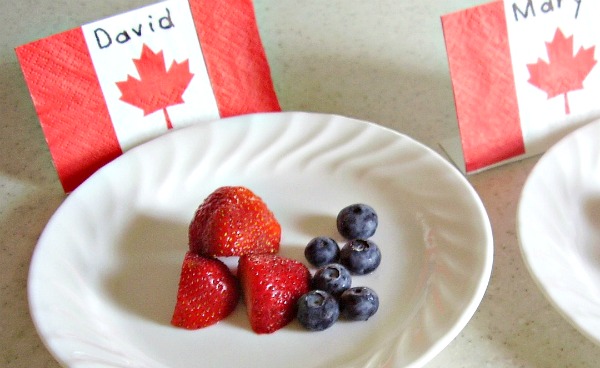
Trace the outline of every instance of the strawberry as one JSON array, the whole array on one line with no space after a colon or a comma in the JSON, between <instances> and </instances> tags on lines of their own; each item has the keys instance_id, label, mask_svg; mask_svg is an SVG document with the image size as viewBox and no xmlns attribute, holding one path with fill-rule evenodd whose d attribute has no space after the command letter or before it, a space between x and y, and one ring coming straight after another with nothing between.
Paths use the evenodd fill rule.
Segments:
<instances>
[{"instance_id":1,"label":"strawberry","mask_svg":"<svg viewBox=\"0 0 600 368\"><path fill-rule=\"evenodd\" d=\"M311 275L307 267L298 261L272 254L252 254L240 257L238 265L238 275L247 309L247 313L252 329L259 334L271 333L285 326L294 319L296 312L296 305L299 298L304 294L309 291Z\"/></svg>"},{"instance_id":2,"label":"strawberry","mask_svg":"<svg viewBox=\"0 0 600 368\"><path fill-rule=\"evenodd\" d=\"M239 286L235 277L224 263L217 259L203 257L191 252L187 252L182 265L176 304L171 322L175 326L187 329L198 329L214 324L228 316L235 308L238 302L240 294Z\"/></svg>"},{"instance_id":3,"label":"strawberry","mask_svg":"<svg viewBox=\"0 0 600 368\"><path fill-rule=\"evenodd\" d=\"M189 226L189 249L197 254L214 257L227 256L238 256L254 253L278 253L281 236L281 227L274 215L260 197L256 195L250 190L241 186L226 186L217 189L209 195L197 209L194 217Z\"/></svg>"}]
</instances>

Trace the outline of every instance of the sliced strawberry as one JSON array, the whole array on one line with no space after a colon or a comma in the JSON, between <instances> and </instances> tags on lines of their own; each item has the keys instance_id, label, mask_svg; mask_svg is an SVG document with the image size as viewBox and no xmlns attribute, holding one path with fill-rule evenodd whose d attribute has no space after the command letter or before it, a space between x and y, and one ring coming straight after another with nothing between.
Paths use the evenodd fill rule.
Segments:
<instances>
[{"instance_id":1,"label":"sliced strawberry","mask_svg":"<svg viewBox=\"0 0 600 368\"><path fill-rule=\"evenodd\" d=\"M258 334L271 333L283 327L295 318L297 300L304 294L309 291L311 275L307 267L298 261L271 254L253 254L240 257L238 267L238 275L242 289L249 319L252 329Z\"/></svg>"},{"instance_id":2,"label":"sliced strawberry","mask_svg":"<svg viewBox=\"0 0 600 368\"><path fill-rule=\"evenodd\" d=\"M278 253L281 236L281 227L274 215L260 197L256 196L252 191L244 187L238 186L236 187L220 187L210 194L198 208L189 228L189 246L191 251L201 255L216 257L223 256L238 256L254 253Z\"/></svg>"},{"instance_id":3,"label":"sliced strawberry","mask_svg":"<svg viewBox=\"0 0 600 368\"><path fill-rule=\"evenodd\" d=\"M240 294L239 286L235 277L224 263L217 259L203 257L191 252L187 252L183 261L176 304L171 322L175 326L187 329L197 329L209 326L227 317L235 308L238 302Z\"/></svg>"}]
</instances>

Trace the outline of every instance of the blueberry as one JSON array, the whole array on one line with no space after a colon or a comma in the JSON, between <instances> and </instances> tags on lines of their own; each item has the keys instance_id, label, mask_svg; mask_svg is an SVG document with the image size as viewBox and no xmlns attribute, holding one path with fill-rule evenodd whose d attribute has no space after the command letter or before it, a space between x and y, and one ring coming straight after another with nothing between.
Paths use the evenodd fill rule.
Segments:
<instances>
[{"instance_id":1,"label":"blueberry","mask_svg":"<svg viewBox=\"0 0 600 368\"><path fill-rule=\"evenodd\" d=\"M338 213L336 221L338 231L345 239L354 239L359 238L366 239L372 237L376 230L378 225L378 217L374 209L368 205L360 203L347 206Z\"/></svg>"},{"instance_id":2,"label":"blueberry","mask_svg":"<svg viewBox=\"0 0 600 368\"><path fill-rule=\"evenodd\" d=\"M339 305L336 299L330 294L321 290L313 290L301 296L297 303L297 318L301 325L307 329L313 331L321 331L326 329L333 325L338 320L340 313Z\"/></svg>"},{"instance_id":3,"label":"blueberry","mask_svg":"<svg viewBox=\"0 0 600 368\"><path fill-rule=\"evenodd\" d=\"M317 270L312 280L312 288L325 291L335 296L339 296L344 291L350 288L352 280L350 273L347 268L340 264L334 263L322 267Z\"/></svg>"},{"instance_id":4,"label":"blueberry","mask_svg":"<svg viewBox=\"0 0 600 368\"><path fill-rule=\"evenodd\" d=\"M379 307L379 299L375 291L367 287L354 287L343 292L340 298L341 315L346 319L356 321L365 321L367 320L376 313Z\"/></svg>"},{"instance_id":5,"label":"blueberry","mask_svg":"<svg viewBox=\"0 0 600 368\"><path fill-rule=\"evenodd\" d=\"M327 237L321 236L312 239L305 248L304 253L307 260L316 267L320 267L327 264L335 262L338 260L340 251L338 243L334 239Z\"/></svg>"},{"instance_id":6,"label":"blueberry","mask_svg":"<svg viewBox=\"0 0 600 368\"><path fill-rule=\"evenodd\" d=\"M379 265L381 261L381 253L378 246L372 240L358 239L354 239L345 244L340 251L340 263L344 265L351 273L362 275L367 274L375 270Z\"/></svg>"}]
</instances>

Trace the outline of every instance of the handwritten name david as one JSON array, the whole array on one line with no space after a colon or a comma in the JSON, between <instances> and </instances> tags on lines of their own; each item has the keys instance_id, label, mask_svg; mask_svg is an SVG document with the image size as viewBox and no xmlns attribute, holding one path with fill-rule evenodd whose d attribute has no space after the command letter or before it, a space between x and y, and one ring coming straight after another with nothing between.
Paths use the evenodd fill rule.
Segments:
<instances>
[{"instance_id":1,"label":"handwritten name david","mask_svg":"<svg viewBox=\"0 0 600 368\"><path fill-rule=\"evenodd\" d=\"M116 31L99 27L94 30L94 34L97 44L100 49L105 49L111 46L115 42L119 44L124 44L130 41L135 37L139 38L148 33L152 33L161 30L166 30L175 27L169 8L165 9L166 14L162 14L159 18L155 19L152 15L148 15L148 19L147 23L139 23L125 29L120 29Z\"/></svg>"},{"instance_id":2,"label":"handwritten name david","mask_svg":"<svg viewBox=\"0 0 600 368\"><path fill-rule=\"evenodd\" d=\"M540 1L529 0L525 1L513 3L512 10L514 15L515 21L523 20L529 17L537 17L535 16L551 13L557 11L569 9L574 12L574 19L578 18L582 0L550 0Z\"/></svg>"}]
</instances>

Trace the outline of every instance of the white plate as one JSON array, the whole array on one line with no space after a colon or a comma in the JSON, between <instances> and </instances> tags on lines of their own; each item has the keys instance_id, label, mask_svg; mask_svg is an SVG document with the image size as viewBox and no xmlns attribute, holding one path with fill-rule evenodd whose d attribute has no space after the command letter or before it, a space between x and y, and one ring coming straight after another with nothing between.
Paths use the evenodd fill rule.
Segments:
<instances>
[{"instance_id":1,"label":"white plate","mask_svg":"<svg viewBox=\"0 0 600 368\"><path fill-rule=\"evenodd\" d=\"M32 261L29 283L30 308L40 335L58 361L69 367L304 367L370 367L389 362L392 367L421 366L444 348L459 332L475 312L488 283L492 261L492 238L488 218L476 193L460 173L433 151L405 136L375 125L338 116L301 113L283 113L243 116L195 126L170 133L134 149L104 167L70 195L49 222L40 239ZM381 299L380 311L365 323L340 322L324 332L304 332L296 322L270 335L257 335L251 332L242 303L228 319L211 327L191 332L169 326L176 295L181 262L187 246L187 227L197 205L216 188L223 185L245 185L266 201L282 224L282 255L302 260L304 246L314 235L336 236L335 217L340 208L355 202L369 203L379 212L380 226L373 239L381 246L384 261L374 274L354 278L354 284L374 287Z\"/></svg>"},{"instance_id":2,"label":"white plate","mask_svg":"<svg viewBox=\"0 0 600 368\"><path fill-rule=\"evenodd\" d=\"M600 344L600 121L596 121L578 129L561 140L544 154L532 171L524 186L518 210L518 232L523 256L531 274L547 297L563 316L586 336Z\"/></svg>"}]
</instances>

